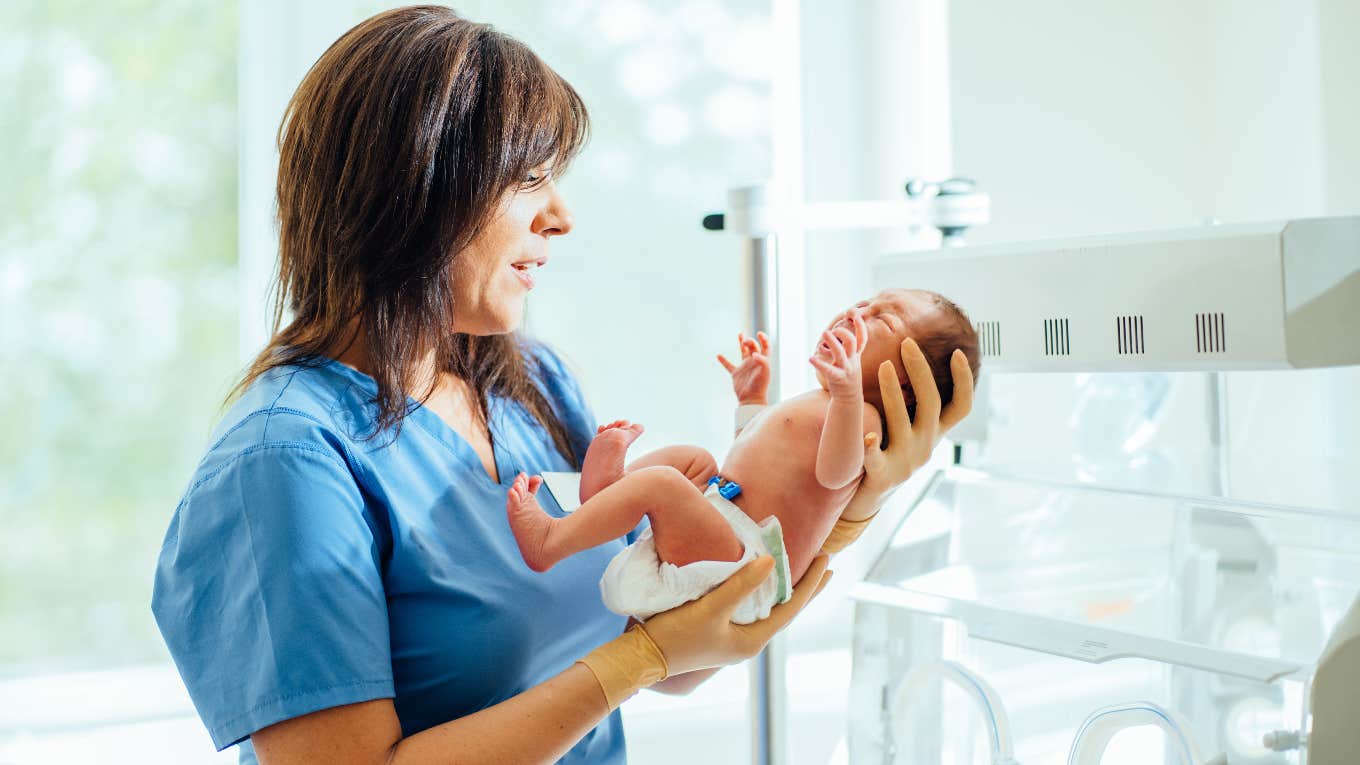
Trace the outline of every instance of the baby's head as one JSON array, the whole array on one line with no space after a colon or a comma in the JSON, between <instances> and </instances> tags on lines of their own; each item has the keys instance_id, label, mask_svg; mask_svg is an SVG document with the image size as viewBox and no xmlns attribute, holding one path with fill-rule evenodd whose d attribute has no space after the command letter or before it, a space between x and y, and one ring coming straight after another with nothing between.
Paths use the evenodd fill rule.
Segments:
<instances>
[{"instance_id":1,"label":"baby's head","mask_svg":"<svg viewBox=\"0 0 1360 765\"><path fill-rule=\"evenodd\" d=\"M914 419L916 401L901 360L900 347L902 340L909 337L915 340L929 364L943 404L947 404L953 396L953 380L950 364L952 353L956 348L964 352L976 382L980 368L979 343L971 321L961 308L943 296L926 290L888 289L868 300L862 301L836 316L830 326L844 326L853 330L850 319L852 312L859 311L868 329L868 341L860 353L865 400L882 409L882 397L879 391L877 369L884 360L891 361L904 392L909 412ZM818 372L818 382L826 389L825 378Z\"/></svg>"}]
</instances>

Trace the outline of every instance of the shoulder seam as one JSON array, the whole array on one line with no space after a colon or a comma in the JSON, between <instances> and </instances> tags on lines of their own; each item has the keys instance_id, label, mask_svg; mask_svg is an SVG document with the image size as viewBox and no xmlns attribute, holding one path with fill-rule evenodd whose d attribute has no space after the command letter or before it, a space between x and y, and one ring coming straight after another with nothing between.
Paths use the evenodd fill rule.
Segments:
<instances>
[{"instance_id":1,"label":"shoulder seam","mask_svg":"<svg viewBox=\"0 0 1360 765\"><path fill-rule=\"evenodd\" d=\"M321 448L312 443L291 441L257 444L242 450L221 465L201 477L192 484L186 492L181 504L188 500L202 484L210 480L248 455L269 449L296 450L320 454L333 461L340 467L352 475L349 465L338 455L334 451Z\"/></svg>"},{"instance_id":2,"label":"shoulder seam","mask_svg":"<svg viewBox=\"0 0 1360 765\"><path fill-rule=\"evenodd\" d=\"M309 413L288 407L271 407L254 410L241 419L238 423L233 426L209 447L209 451L217 448L233 434L252 420L260 416L268 416L276 413L292 414L308 420L324 427L326 423Z\"/></svg>"}]
</instances>

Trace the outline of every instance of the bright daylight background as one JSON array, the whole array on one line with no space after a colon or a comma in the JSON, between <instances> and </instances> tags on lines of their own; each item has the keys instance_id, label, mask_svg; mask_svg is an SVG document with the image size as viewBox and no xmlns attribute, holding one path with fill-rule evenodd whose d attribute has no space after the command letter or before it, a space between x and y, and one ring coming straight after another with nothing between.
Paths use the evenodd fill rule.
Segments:
<instances>
[{"instance_id":1,"label":"bright daylight background","mask_svg":"<svg viewBox=\"0 0 1360 765\"><path fill-rule=\"evenodd\" d=\"M234 762L234 752L213 753L149 616L150 575L164 528L241 364L265 338L264 295L271 265L272 140L286 99L306 68L344 30L390 3L355 0L10 0L0 5L0 141L8 170L0 177L0 445L0 763L108 762L175 763ZM800 166L807 200L889 198L931 158L901 156L904 43L892 23L908 0L801 1L804 91L795 118L771 119L773 94L796 71L775 65L774 23L793 0L469 0L454 7L522 38L581 91L593 113L594 139L563 185L576 214L576 232L559 241L530 304L529 330L560 347L579 371L599 419L637 419L649 427L637 449L688 441L722 454L730 437L730 392L713 354L730 351L745 316L739 242L699 228L702 215L722 208L727 187L771 176L777 147L801 133ZM1323 214L1360 213L1359 6L1350 0L1149 0L1137 3L956 0L948 5L954 167L992 193L994 223L972 237L984 241ZM1230 375L1236 492L1256 499L1335 507L1356 487L1359 378L1354 370ZM790 762L827 763L843 737L852 609L844 595L890 533L912 493L905 490L860 545L837 561L838 580L788 634ZM684 700L642 694L624 708L635 763L748 763L747 671L735 667ZM1072 375L993 379L991 461L1070 473ZM867 292L867 256L893 244L892 236L825 234L807 237L804 258L787 263L808 287L801 320L780 326L792 356L829 314ZM1176 459L1202 460L1202 376L1178 376L1175 397L1188 425L1163 434Z\"/></svg>"}]
</instances>

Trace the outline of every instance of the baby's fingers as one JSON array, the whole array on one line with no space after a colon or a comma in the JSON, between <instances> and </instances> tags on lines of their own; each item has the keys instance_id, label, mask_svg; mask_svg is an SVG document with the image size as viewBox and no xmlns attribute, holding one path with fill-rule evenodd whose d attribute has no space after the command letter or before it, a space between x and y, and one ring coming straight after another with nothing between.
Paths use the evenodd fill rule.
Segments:
<instances>
[{"instance_id":1,"label":"baby's fingers","mask_svg":"<svg viewBox=\"0 0 1360 765\"><path fill-rule=\"evenodd\" d=\"M718 354L716 358L728 373L733 373L736 369L735 365L725 358L722 354Z\"/></svg>"},{"instance_id":2,"label":"baby's fingers","mask_svg":"<svg viewBox=\"0 0 1360 765\"><path fill-rule=\"evenodd\" d=\"M751 341L745 337L744 333L739 333L738 336L739 349L743 360L749 356L750 352L750 345Z\"/></svg>"},{"instance_id":3,"label":"baby's fingers","mask_svg":"<svg viewBox=\"0 0 1360 765\"><path fill-rule=\"evenodd\" d=\"M856 334L849 329L842 327L834 330L835 334L840 341L847 354L852 355L857 353L860 348Z\"/></svg>"},{"instance_id":4,"label":"baby's fingers","mask_svg":"<svg viewBox=\"0 0 1360 765\"><path fill-rule=\"evenodd\" d=\"M769 355L770 345L768 336L763 332L758 332L757 337L759 341L761 353L767 356Z\"/></svg>"},{"instance_id":5,"label":"baby's fingers","mask_svg":"<svg viewBox=\"0 0 1360 765\"><path fill-rule=\"evenodd\" d=\"M837 369L819 356L814 356L809 358L809 363L825 375L832 376L838 373Z\"/></svg>"},{"instance_id":6,"label":"baby's fingers","mask_svg":"<svg viewBox=\"0 0 1360 765\"><path fill-rule=\"evenodd\" d=\"M862 349L867 344L868 338L868 331L862 315L858 310L852 313L852 323L854 327L858 347Z\"/></svg>"},{"instance_id":7,"label":"baby's fingers","mask_svg":"<svg viewBox=\"0 0 1360 765\"><path fill-rule=\"evenodd\" d=\"M829 329L822 334L817 353L813 356L828 362L837 367L844 367L848 361L840 340Z\"/></svg>"}]
</instances>

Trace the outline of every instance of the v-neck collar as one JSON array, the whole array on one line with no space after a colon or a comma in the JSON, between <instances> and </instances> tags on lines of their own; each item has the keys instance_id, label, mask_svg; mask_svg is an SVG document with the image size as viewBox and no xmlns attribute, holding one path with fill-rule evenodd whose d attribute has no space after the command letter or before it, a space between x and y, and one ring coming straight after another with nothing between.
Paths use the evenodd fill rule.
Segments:
<instances>
[{"instance_id":1,"label":"v-neck collar","mask_svg":"<svg viewBox=\"0 0 1360 765\"><path fill-rule=\"evenodd\" d=\"M435 412L411 397L407 397L408 414L405 420L416 425L450 449L456 459L488 485L505 487L510 485L515 473L514 465L502 440L497 438L497 433L502 430L504 410L503 403L498 395L488 393L488 435L498 480L494 479L487 471L476 451L469 442ZM371 395L376 395L377 383L372 377L328 356L325 360L326 368L356 383Z\"/></svg>"}]
</instances>

